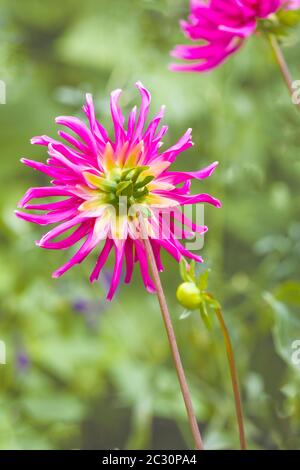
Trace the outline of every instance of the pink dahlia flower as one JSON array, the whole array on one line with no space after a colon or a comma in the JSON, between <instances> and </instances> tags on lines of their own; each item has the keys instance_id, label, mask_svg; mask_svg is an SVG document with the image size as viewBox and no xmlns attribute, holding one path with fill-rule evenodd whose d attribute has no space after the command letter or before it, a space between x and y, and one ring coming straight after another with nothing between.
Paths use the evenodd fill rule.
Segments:
<instances>
[{"instance_id":1,"label":"pink dahlia flower","mask_svg":"<svg viewBox=\"0 0 300 470\"><path fill-rule=\"evenodd\" d=\"M206 202L219 207L221 202L207 194L190 195L191 179L201 180L211 175L217 163L195 172L171 172L169 168L180 153L192 146L190 128L175 145L160 154L161 140L168 126L159 127L164 108L146 125L151 96L139 81L136 85L141 95L142 101L139 114L135 106L129 115L127 125L118 103L121 89L111 93L111 114L114 127L114 138L110 139L104 127L96 120L92 96L88 94L83 109L89 121L89 127L76 117L58 117L55 122L70 129L73 134L61 130L57 133L66 143L44 136L32 138L31 143L47 147L49 157L47 164L22 158L24 164L44 173L52 178L50 186L30 188L19 203L22 209L44 211L44 213L33 213L16 211L17 217L41 225L57 224L36 243L45 249L66 249L82 240L82 245L69 261L53 273L53 277L58 278L74 265L83 261L93 249L99 250L96 264L90 278L91 282L97 279L111 251L115 251L115 263L109 292L107 298L111 300L121 279L122 267L126 265L125 284L130 282L135 262L139 263L144 284L149 291L156 291L148 270L148 264L141 233L148 234L159 270L163 269L160 259L160 248L166 249L178 262L184 256L202 262L201 257L190 252L178 241L180 232L178 222L189 228L190 233L205 233L206 227L196 225L182 213L179 206ZM60 200L32 203L31 200L58 196ZM172 221L168 225L164 224L167 216ZM183 230L182 239L189 233ZM146 231L142 232L141 220Z\"/></svg>"},{"instance_id":2,"label":"pink dahlia flower","mask_svg":"<svg viewBox=\"0 0 300 470\"><path fill-rule=\"evenodd\" d=\"M216 67L239 49L247 38L256 32L258 21L266 19L281 9L300 9L300 0L190 0L190 7L191 11L188 22L181 21L181 27L186 36L193 41L201 41L200 45L179 45L170 53L173 57L193 62L184 64L171 64L171 70L176 71L180 71L201 72L210 70Z\"/></svg>"}]
</instances>

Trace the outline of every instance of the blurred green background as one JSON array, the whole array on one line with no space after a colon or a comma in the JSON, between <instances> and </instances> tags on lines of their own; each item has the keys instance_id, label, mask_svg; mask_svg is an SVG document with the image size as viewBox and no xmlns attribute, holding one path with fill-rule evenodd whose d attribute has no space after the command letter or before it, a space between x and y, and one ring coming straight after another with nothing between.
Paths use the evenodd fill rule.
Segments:
<instances>
[{"instance_id":1,"label":"blurred green background","mask_svg":"<svg viewBox=\"0 0 300 470\"><path fill-rule=\"evenodd\" d=\"M47 183L46 178L18 163L22 156L46 159L45 149L30 146L29 139L36 134L56 135L55 115L79 114L86 92L93 92L99 119L111 130L109 111L109 92L115 88L124 88L123 104L125 111L140 100L133 84L139 79L153 92L152 115L163 103L167 105L166 123L171 127L164 145L172 144L188 127L192 127L195 146L178 159L177 168L188 170L197 169L218 159L221 165L208 181L195 183L195 190L211 193L224 201L222 210L206 207L205 216L209 229L202 254L211 268L210 289L222 303L236 353L245 411L247 435L250 447L262 449L300 448L300 367L292 362L293 342L300 339L300 289L299 276L300 254L300 119L288 96L267 44L260 38L251 39L241 52L216 71L205 75L174 74L168 71L169 49L184 40L177 22L187 14L188 0L60 0L28 1L2 0L0 12L0 78L7 84L7 105L0 105L1 176L0 239L0 340L5 341L7 349L7 365L0 365L0 449L96 449L191 448L192 442L156 298L145 292L138 273L130 286L121 287L113 303L105 302L106 285L110 274L110 265L98 285L90 285L88 279L96 254L58 280L51 280L51 272L66 261L71 253L40 250L33 243L42 235L42 228L17 220L12 212L27 187ZM223 341L216 322L212 335L207 332L197 313L181 321L182 310L176 303L175 292L180 279L176 263L165 255L166 271L162 276L197 414L207 448L239 448L231 388ZM287 41L285 52L295 78L299 77L299 30L294 30Z\"/></svg>"}]
</instances>

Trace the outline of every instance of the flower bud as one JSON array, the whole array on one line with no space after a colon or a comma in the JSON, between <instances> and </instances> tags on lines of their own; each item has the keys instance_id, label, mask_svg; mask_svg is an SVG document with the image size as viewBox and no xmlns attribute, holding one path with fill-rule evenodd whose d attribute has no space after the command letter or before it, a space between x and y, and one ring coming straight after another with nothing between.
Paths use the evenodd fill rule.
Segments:
<instances>
[{"instance_id":1,"label":"flower bud","mask_svg":"<svg viewBox=\"0 0 300 470\"><path fill-rule=\"evenodd\" d=\"M202 302L202 297L200 291L197 287L193 282L186 282L181 284L178 288L176 293L177 299L181 305L190 310L194 310L198 308Z\"/></svg>"}]
</instances>

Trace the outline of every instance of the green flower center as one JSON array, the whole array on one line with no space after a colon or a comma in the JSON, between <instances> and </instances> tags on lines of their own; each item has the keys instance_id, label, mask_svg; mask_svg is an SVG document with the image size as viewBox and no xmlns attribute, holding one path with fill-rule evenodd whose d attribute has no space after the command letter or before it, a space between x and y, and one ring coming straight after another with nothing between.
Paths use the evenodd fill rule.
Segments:
<instances>
[{"instance_id":1,"label":"green flower center","mask_svg":"<svg viewBox=\"0 0 300 470\"><path fill-rule=\"evenodd\" d=\"M140 167L121 169L123 168L115 168L103 177L91 177L91 181L99 190L101 202L112 204L118 213L120 211L122 206L126 206L128 210L133 204L142 204L149 193L148 185L154 178L154 176L149 174L150 166L140 166Z\"/></svg>"}]
</instances>

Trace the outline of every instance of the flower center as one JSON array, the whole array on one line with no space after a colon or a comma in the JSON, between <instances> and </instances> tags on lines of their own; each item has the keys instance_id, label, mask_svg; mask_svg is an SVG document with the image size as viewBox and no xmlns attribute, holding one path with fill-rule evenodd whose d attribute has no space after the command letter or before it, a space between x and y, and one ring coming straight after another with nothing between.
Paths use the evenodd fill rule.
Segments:
<instances>
[{"instance_id":1,"label":"flower center","mask_svg":"<svg viewBox=\"0 0 300 470\"><path fill-rule=\"evenodd\" d=\"M119 170L115 170L106 177L103 187L99 190L107 190L109 194L109 202L117 208L119 207L121 198L126 198L128 207L134 204L143 202L145 198L149 193L148 185L154 178L154 176L145 173L151 168L147 166L139 166L141 167Z\"/></svg>"},{"instance_id":2,"label":"flower center","mask_svg":"<svg viewBox=\"0 0 300 470\"><path fill-rule=\"evenodd\" d=\"M117 167L108 172L103 174L103 176L97 176L90 173L85 173L85 179L96 188L92 191L95 193L93 199L97 199L98 204L109 204L113 206L118 213L127 209L128 210L133 204L142 204L150 193L148 186L155 177L151 174L150 166L140 166L133 168L123 168Z\"/></svg>"}]
</instances>

